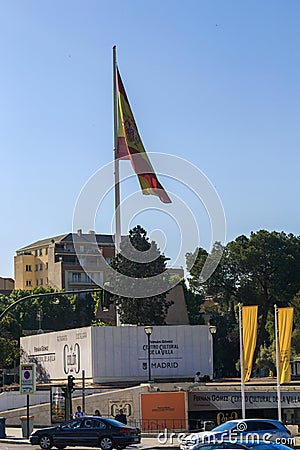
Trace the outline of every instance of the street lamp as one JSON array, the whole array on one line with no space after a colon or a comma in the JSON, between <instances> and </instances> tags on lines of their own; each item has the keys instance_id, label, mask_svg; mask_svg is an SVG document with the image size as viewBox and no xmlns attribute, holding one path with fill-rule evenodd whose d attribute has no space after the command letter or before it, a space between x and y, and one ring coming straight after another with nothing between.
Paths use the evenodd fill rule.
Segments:
<instances>
[{"instance_id":1,"label":"street lamp","mask_svg":"<svg viewBox=\"0 0 300 450\"><path fill-rule=\"evenodd\" d=\"M151 382L151 366L150 349L150 339L153 329L151 326L147 326L143 328L147 336L148 346L148 381Z\"/></svg>"},{"instance_id":2,"label":"street lamp","mask_svg":"<svg viewBox=\"0 0 300 450\"><path fill-rule=\"evenodd\" d=\"M209 325L209 331L211 335L211 347L212 363L213 379L214 377L214 352L213 337L216 333L217 331L217 327L214 325Z\"/></svg>"},{"instance_id":3,"label":"street lamp","mask_svg":"<svg viewBox=\"0 0 300 450\"><path fill-rule=\"evenodd\" d=\"M43 311L41 310L40 309L37 313L37 315L36 320L37 320L39 324L39 328L38 329L37 334L41 334L44 333L43 328L42 330L42 325Z\"/></svg>"}]
</instances>

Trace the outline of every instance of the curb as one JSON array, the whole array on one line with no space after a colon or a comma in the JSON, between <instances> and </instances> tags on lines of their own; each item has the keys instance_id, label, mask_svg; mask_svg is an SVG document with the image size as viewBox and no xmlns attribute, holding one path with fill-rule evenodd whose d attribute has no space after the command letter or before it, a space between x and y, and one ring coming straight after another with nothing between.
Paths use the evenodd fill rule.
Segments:
<instances>
[{"instance_id":1,"label":"curb","mask_svg":"<svg viewBox=\"0 0 300 450\"><path fill-rule=\"evenodd\" d=\"M180 446L170 446L164 445L162 444L161 446L157 445L153 446L149 445L141 446L143 447L131 447L132 449L135 448L139 450L162 450L160 449L169 450L178 450ZM8 444L25 445L30 445L30 444L29 440L24 439L20 438L0 438L0 443Z\"/></svg>"},{"instance_id":2,"label":"curb","mask_svg":"<svg viewBox=\"0 0 300 450\"><path fill-rule=\"evenodd\" d=\"M30 444L29 440L18 438L0 438L0 443L13 444L18 444L22 445L27 444L25 445L30 445Z\"/></svg>"}]
</instances>

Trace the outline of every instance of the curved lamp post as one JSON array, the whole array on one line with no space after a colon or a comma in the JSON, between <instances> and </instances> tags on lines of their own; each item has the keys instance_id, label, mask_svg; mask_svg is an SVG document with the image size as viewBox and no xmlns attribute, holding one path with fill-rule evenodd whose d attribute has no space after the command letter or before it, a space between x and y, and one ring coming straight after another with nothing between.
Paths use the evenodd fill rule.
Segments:
<instances>
[{"instance_id":1,"label":"curved lamp post","mask_svg":"<svg viewBox=\"0 0 300 450\"><path fill-rule=\"evenodd\" d=\"M147 336L147 340L148 346L147 344L148 350L148 381L151 382L151 365L150 348L150 339L153 329L153 327L149 326L145 326L144 329L145 333Z\"/></svg>"}]
</instances>

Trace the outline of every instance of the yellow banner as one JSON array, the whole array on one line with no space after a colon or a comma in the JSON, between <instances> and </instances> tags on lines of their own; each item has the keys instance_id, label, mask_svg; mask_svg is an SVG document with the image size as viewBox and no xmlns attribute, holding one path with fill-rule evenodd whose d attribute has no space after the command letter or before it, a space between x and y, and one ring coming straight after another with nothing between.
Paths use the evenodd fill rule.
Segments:
<instances>
[{"instance_id":1,"label":"yellow banner","mask_svg":"<svg viewBox=\"0 0 300 450\"><path fill-rule=\"evenodd\" d=\"M278 334L279 356L279 366L280 380L280 384L291 381L290 364L291 342L293 319L293 308L278 308Z\"/></svg>"},{"instance_id":2,"label":"yellow banner","mask_svg":"<svg viewBox=\"0 0 300 450\"><path fill-rule=\"evenodd\" d=\"M243 352L244 374L244 382L249 381L252 371L253 357L256 344L257 332L257 322L258 306L242 306L242 321L243 343Z\"/></svg>"}]
</instances>

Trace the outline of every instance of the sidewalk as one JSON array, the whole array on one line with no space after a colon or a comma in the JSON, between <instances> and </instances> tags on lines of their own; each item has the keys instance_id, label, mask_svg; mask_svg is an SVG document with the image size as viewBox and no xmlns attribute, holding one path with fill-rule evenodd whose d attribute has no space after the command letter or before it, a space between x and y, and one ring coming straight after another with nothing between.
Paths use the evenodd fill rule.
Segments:
<instances>
[{"instance_id":1,"label":"sidewalk","mask_svg":"<svg viewBox=\"0 0 300 450\"><path fill-rule=\"evenodd\" d=\"M168 444L160 444L156 437L142 437L142 443L130 447L144 450L149 449L163 448L166 450L170 448L174 450L179 447L177 442L174 442L174 444L166 443ZM21 444L19 445L29 444L29 440L22 437L22 431L21 427L6 427L6 438L0 438L0 443Z\"/></svg>"}]
</instances>

